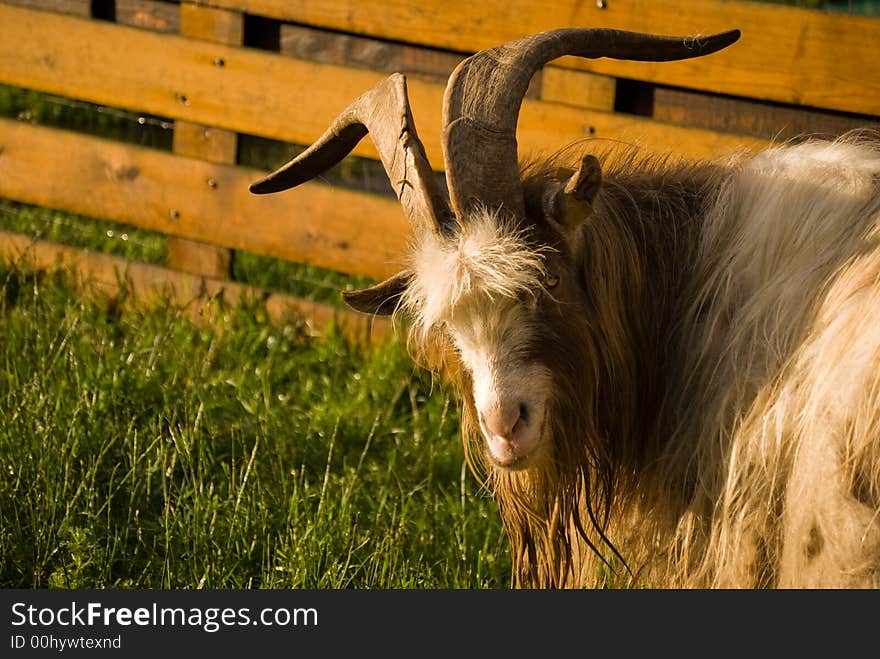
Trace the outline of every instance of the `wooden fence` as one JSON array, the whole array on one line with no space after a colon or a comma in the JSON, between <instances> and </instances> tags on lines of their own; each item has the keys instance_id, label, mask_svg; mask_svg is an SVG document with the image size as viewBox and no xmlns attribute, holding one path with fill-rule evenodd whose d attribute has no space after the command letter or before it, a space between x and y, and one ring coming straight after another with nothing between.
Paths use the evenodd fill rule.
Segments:
<instances>
[{"instance_id":1,"label":"wooden fence","mask_svg":"<svg viewBox=\"0 0 880 659\"><path fill-rule=\"evenodd\" d=\"M167 267L148 266L10 234L0 234L0 252L17 254L26 249L46 266L60 260L111 285L123 271L138 291L168 283L183 298L208 291L238 296L246 289L228 280L233 250L243 250L379 279L397 270L410 230L394 199L314 181L286 195L250 196L246 185L263 173L237 164L239 133L309 145L348 102L395 70L407 73L414 116L431 162L441 167L439 111L446 77L465 54L536 31L567 26L601 26L669 34L700 34L738 27L744 32L739 44L710 57L677 63L641 63L563 58L539 73L522 108L518 135L521 153L548 153L585 136L636 142L650 149L703 158L736 148L757 148L804 132L834 135L862 125L880 126L880 19L737 1L701 0L662 3L634 0L530 2L512 0L472 3L329 0L201 0L195 3L160 0L8 0L0 3L0 83L107 106L166 117L174 121L173 151L167 152L8 119L0 119L0 197L129 224L169 235ZM273 294L269 306L280 314L290 306L306 311L317 329L333 317L357 336L386 327L324 305ZM368 138L353 153L374 159L376 155Z\"/></svg>"}]
</instances>

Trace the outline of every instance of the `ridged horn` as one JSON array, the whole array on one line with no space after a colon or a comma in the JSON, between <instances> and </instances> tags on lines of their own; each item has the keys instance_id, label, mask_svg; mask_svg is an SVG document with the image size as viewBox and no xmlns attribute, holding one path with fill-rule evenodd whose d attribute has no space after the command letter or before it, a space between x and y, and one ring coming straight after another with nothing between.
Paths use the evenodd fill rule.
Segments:
<instances>
[{"instance_id":1,"label":"ridged horn","mask_svg":"<svg viewBox=\"0 0 880 659\"><path fill-rule=\"evenodd\" d=\"M568 55L590 58L608 57L622 60L659 61L679 60L707 55L733 43L741 36L737 29L709 36L667 37L607 29L571 28L544 32L479 52L461 63L452 74L446 88L443 111L443 149L450 199L453 211L461 223L475 204L483 204L490 208L502 208L516 217L524 217L524 205L517 154L516 128L519 111L530 81L536 71L549 61Z\"/></svg>"},{"instance_id":2,"label":"ridged horn","mask_svg":"<svg viewBox=\"0 0 880 659\"><path fill-rule=\"evenodd\" d=\"M454 223L448 204L436 181L415 127L409 104L405 76L394 74L363 94L337 116L325 133L305 151L275 171L250 185L250 192L257 194L276 192L294 187L317 176L342 160L368 133L374 143L382 163L405 213L417 236L423 232L446 233Z\"/></svg>"}]
</instances>

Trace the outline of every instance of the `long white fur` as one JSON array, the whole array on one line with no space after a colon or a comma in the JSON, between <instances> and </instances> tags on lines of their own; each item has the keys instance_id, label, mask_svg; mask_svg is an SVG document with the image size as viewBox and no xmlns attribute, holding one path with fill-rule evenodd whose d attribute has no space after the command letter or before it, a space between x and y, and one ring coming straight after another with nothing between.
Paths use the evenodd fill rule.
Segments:
<instances>
[{"instance_id":1,"label":"long white fur","mask_svg":"<svg viewBox=\"0 0 880 659\"><path fill-rule=\"evenodd\" d=\"M410 268L415 276L403 295L402 306L413 314L413 327L418 331L428 331L433 326L448 321L455 315L461 316L462 311L482 304L516 300L522 296L534 295L544 276L544 256L526 244L524 234L497 212L483 209L476 212L456 239L448 240L429 232L421 238L422 242L414 247L410 259Z\"/></svg>"},{"instance_id":2,"label":"long white fur","mask_svg":"<svg viewBox=\"0 0 880 659\"><path fill-rule=\"evenodd\" d=\"M688 380L678 388L680 426L667 454L669 474L696 473L698 498L689 512L677 521L671 561L656 574L669 584L751 587L760 581L761 564L774 572L769 581L777 586L880 586L880 518L877 511L880 465L880 156L876 144L839 141L769 149L746 163L732 178L705 220L690 313L685 319L690 328L683 352ZM852 494L856 467L870 495L860 501Z\"/></svg>"},{"instance_id":3,"label":"long white fur","mask_svg":"<svg viewBox=\"0 0 880 659\"><path fill-rule=\"evenodd\" d=\"M880 586L880 149L875 141L839 140L773 148L737 166L723 184L718 200L703 219L693 282L685 297L692 301L681 319L684 329L679 380L668 383L667 403L677 421L657 468L642 480L636 508L617 510L609 534L633 565L645 564L648 584L702 586ZM413 331L423 336L438 324L447 324L475 384L475 402L530 395L536 381L541 389L552 387L552 374L526 371L504 356L529 336L528 295L541 285L544 256L525 245L522 236L490 213L477 214L458 243L429 239L417 247L411 263L415 275L402 303L414 316ZM685 512L671 502L683 482L694 483L693 501ZM579 550L582 584L596 579L591 551Z\"/></svg>"}]
</instances>

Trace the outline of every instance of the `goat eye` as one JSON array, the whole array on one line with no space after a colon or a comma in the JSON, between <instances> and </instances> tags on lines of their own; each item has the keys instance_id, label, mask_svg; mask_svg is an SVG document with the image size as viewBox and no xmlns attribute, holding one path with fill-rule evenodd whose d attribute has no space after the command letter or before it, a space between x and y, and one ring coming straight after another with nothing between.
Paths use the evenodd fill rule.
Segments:
<instances>
[{"instance_id":1,"label":"goat eye","mask_svg":"<svg viewBox=\"0 0 880 659\"><path fill-rule=\"evenodd\" d=\"M549 273L545 275L543 282L546 289L551 289L558 285L560 280L557 275Z\"/></svg>"}]
</instances>

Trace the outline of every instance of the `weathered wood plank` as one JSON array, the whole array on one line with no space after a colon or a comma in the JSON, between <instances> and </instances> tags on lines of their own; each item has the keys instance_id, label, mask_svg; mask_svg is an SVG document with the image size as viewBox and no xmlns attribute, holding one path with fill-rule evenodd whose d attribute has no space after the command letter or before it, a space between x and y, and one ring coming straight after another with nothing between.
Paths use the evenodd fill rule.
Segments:
<instances>
[{"instance_id":1,"label":"weathered wood plank","mask_svg":"<svg viewBox=\"0 0 880 659\"><path fill-rule=\"evenodd\" d=\"M310 182L288 193L257 196L250 193L246 186L264 173L255 170L219 164L49 128L0 119L0 196L19 201L131 224L170 235L230 248L245 250L379 279L399 271L411 230L396 200Z\"/></svg>"},{"instance_id":2,"label":"weathered wood plank","mask_svg":"<svg viewBox=\"0 0 880 659\"><path fill-rule=\"evenodd\" d=\"M39 10L43 10L76 16L84 18L89 18L91 11L91 0L2 0L9 4Z\"/></svg>"},{"instance_id":3,"label":"weathered wood plank","mask_svg":"<svg viewBox=\"0 0 880 659\"><path fill-rule=\"evenodd\" d=\"M464 58L462 54L434 50L376 39L283 23L280 28L280 52L285 55L320 63L368 69L385 73L404 72L409 76L415 77L445 85L447 79L454 69Z\"/></svg>"},{"instance_id":4,"label":"weathered wood plank","mask_svg":"<svg viewBox=\"0 0 880 659\"><path fill-rule=\"evenodd\" d=\"M174 123L173 151L181 155L199 158L216 163L231 163L235 161L237 146L237 133L201 125L181 120Z\"/></svg>"},{"instance_id":5,"label":"weathered wood plank","mask_svg":"<svg viewBox=\"0 0 880 659\"><path fill-rule=\"evenodd\" d=\"M190 2L181 2L180 9L181 33L187 36L228 45L238 45L242 43L244 31L243 16L240 12L212 8Z\"/></svg>"},{"instance_id":6,"label":"weathered wood plank","mask_svg":"<svg viewBox=\"0 0 880 659\"><path fill-rule=\"evenodd\" d=\"M0 81L12 84L236 131L307 145L322 134L334 116L361 93L383 79L386 74L308 62L292 58L97 22L77 19L0 5ZM523 155L552 153L573 141L587 136L637 142L649 149L675 152L687 157L707 157L728 150L759 145L756 140L730 134L688 129L639 118L526 99L520 114L518 137ZM440 171L443 163L440 147L440 115L444 86L411 79L409 89L414 116L432 165ZM362 140L353 154L377 157L369 140ZM66 39L54 39L54 35L65 34Z\"/></svg>"},{"instance_id":7,"label":"weathered wood plank","mask_svg":"<svg viewBox=\"0 0 880 659\"><path fill-rule=\"evenodd\" d=\"M180 8L178 4L161 0L115 0L115 17L117 23L164 33L178 33L180 29Z\"/></svg>"},{"instance_id":8,"label":"weathered wood plank","mask_svg":"<svg viewBox=\"0 0 880 659\"><path fill-rule=\"evenodd\" d=\"M616 91L616 81L612 77L556 67L546 67L542 74L540 96L544 101L568 104L591 109L613 112L614 108Z\"/></svg>"},{"instance_id":9,"label":"weathered wood plank","mask_svg":"<svg viewBox=\"0 0 880 659\"><path fill-rule=\"evenodd\" d=\"M713 95L685 90L657 87L653 94L653 115L655 119L712 130L728 130L779 142L805 135L814 135L822 137L836 137L848 131L865 128L880 131L880 117L868 121L864 117L783 106L767 102Z\"/></svg>"},{"instance_id":10,"label":"weathered wood plank","mask_svg":"<svg viewBox=\"0 0 880 659\"><path fill-rule=\"evenodd\" d=\"M648 0L615 0L605 3L560 0L552 3L538 3L527 0L487 0L483 2L453 3L431 0L416 3L400 0L378 0L366 3L355 0L305 0L293 3L286 0L208 0L210 4L228 7L305 24L465 52L472 52L532 33L562 27L603 27L676 35L698 35L739 27L744 34L740 43L726 51L697 61L658 64L565 58L560 64L613 76L639 79L670 85L867 114L880 115L880 58L876 57L880 23L877 18L820 12L767 4L726 0L690 0L673 4Z\"/></svg>"},{"instance_id":11,"label":"weathered wood plank","mask_svg":"<svg viewBox=\"0 0 880 659\"><path fill-rule=\"evenodd\" d=\"M210 319L216 308L214 302L218 297L233 305L247 298L263 300L271 321L282 322L302 317L312 335L321 335L333 324L352 340L364 343L376 342L389 335L392 330L389 322L382 318L372 318L343 309L228 281L210 279L105 254L66 246L46 241L38 241L15 233L0 232L0 256L13 261L19 260L33 267L52 270L61 268L73 272L80 284L94 286L102 293L112 295L119 294L123 281L132 297L126 297L126 301L149 305L163 298L184 306L197 319Z\"/></svg>"},{"instance_id":12,"label":"weathered wood plank","mask_svg":"<svg viewBox=\"0 0 880 659\"><path fill-rule=\"evenodd\" d=\"M361 36L335 32L297 25L281 24L280 29L280 52L285 55L324 64L363 69L389 74L402 71L411 79L415 78L445 86L449 77L456 67L467 55L414 46ZM534 77L526 93L526 98L538 98L543 74L540 70ZM578 91L577 98L583 98L583 93ZM582 77L589 75L581 72Z\"/></svg>"},{"instance_id":13,"label":"weathered wood plank","mask_svg":"<svg viewBox=\"0 0 880 659\"><path fill-rule=\"evenodd\" d=\"M222 9L200 6L185 1L179 7L181 33L187 36L230 45L240 45L245 31L243 14ZM171 236L168 242L167 264L170 268L218 279L228 279L231 270L232 254L230 249ZM209 133L206 127L180 120L175 123L173 151L180 154L226 164L236 164L237 133L215 129Z\"/></svg>"},{"instance_id":14,"label":"weathered wood plank","mask_svg":"<svg viewBox=\"0 0 880 659\"><path fill-rule=\"evenodd\" d=\"M232 260L232 251L226 248L172 236L168 238L166 263L169 268L196 275L201 275L219 279L228 279L231 270Z\"/></svg>"},{"instance_id":15,"label":"weathered wood plank","mask_svg":"<svg viewBox=\"0 0 880 659\"><path fill-rule=\"evenodd\" d=\"M172 236L168 240L167 266L171 268L194 274L221 279L228 279L232 262L232 252L228 248ZM206 127L183 121L177 121L174 128L173 152L190 157L202 158L211 162L234 164L236 157L237 133L215 129L209 132Z\"/></svg>"}]
</instances>

